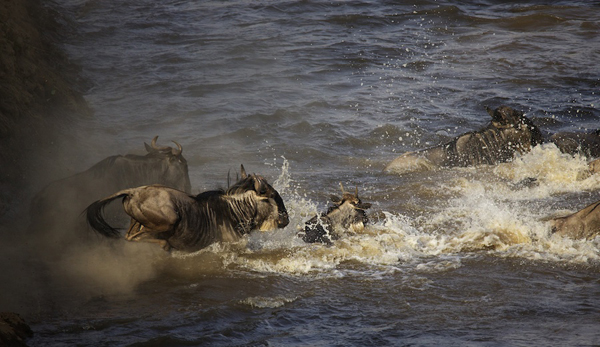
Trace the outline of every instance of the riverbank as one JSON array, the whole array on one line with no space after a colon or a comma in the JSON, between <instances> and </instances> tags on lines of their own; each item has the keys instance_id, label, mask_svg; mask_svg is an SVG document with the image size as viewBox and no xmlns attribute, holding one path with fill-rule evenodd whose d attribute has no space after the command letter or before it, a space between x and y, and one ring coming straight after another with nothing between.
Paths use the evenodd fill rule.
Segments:
<instances>
[{"instance_id":1,"label":"riverbank","mask_svg":"<svg viewBox=\"0 0 600 347\"><path fill-rule=\"evenodd\" d=\"M67 123L78 117L86 117L91 115L91 110L84 99L78 86L79 80L77 69L60 49L61 32L63 24L59 23L60 14L39 0L7 0L0 3L0 145L2 149L0 155L0 218L12 213L22 204L22 193L28 185L27 181L31 171L44 170L30 160L38 154L42 148L59 136Z\"/></svg>"}]
</instances>

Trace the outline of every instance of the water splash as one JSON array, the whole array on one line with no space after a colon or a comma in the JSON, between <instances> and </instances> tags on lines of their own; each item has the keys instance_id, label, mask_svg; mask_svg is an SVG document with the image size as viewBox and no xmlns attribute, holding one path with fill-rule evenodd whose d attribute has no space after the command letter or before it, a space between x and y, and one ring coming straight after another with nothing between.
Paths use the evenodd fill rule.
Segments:
<instances>
[{"instance_id":1,"label":"water splash","mask_svg":"<svg viewBox=\"0 0 600 347\"><path fill-rule=\"evenodd\" d=\"M178 263L179 270L195 275L213 271L259 276L280 275L322 277L366 276L371 277L398 271L435 272L449 271L462 266L462 259L475 254L581 264L600 260L599 246L600 238L590 241L570 240L551 235L548 223L544 220L552 211L544 205L544 199L563 192L574 192L599 186L599 177L581 175L588 169L584 158L565 156L553 146L539 146L530 153L516 159L512 162L485 169L477 168L457 169L457 173L470 172L470 179L458 174L449 182L435 189L451 190L453 195L437 212L423 218L412 219L398 212L381 211L383 218L359 231L349 232L332 246L304 243L297 235L307 220L317 213L317 203L299 193L302 187L293 179L288 161L284 157L279 176L274 182L274 186L285 199L291 221L288 227L269 232L252 233L238 242L227 244L217 244L193 254L180 254L176 256L184 265ZM514 183L528 177L535 177L538 181L533 187L515 188ZM248 300L249 305L260 304L261 300Z\"/></svg>"}]
</instances>

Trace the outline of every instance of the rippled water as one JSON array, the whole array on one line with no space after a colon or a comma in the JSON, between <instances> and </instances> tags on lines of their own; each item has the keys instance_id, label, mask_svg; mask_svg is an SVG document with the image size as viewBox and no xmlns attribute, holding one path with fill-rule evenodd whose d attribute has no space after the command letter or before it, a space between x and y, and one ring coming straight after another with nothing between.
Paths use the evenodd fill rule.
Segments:
<instances>
[{"instance_id":1,"label":"rippled water","mask_svg":"<svg viewBox=\"0 0 600 347\"><path fill-rule=\"evenodd\" d=\"M585 176L586 158L564 156L553 145L544 145L510 163L481 167L448 169L397 176L384 174L381 169L400 153L442 143L459 134L482 127L490 120L484 108L505 104L524 111L547 134L559 131L597 129L600 118L600 6L588 1L521 2L473 1L339 1L99 1L60 0L55 4L65 15L65 51L82 68L87 100L95 111L94 117L69 125L69 139L56 145L56 153L66 165L53 174L56 178L84 170L110 154L143 151L142 143L159 134L161 141L176 140L184 146L194 192L226 185L226 173L243 163L248 170L265 175L285 199L292 221L286 229L254 234L236 244L216 245L194 254L167 254L153 245L118 243L83 252L72 252L48 265L40 286L24 295L36 333L30 345L170 345L463 345L600 345L600 239L580 241L552 237L544 220L554 215L573 211L599 199L600 176ZM373 223L360 233L349 235L330 247L306 244L294 237L298 228L317 211L325 208L329 194L339 192L339 181L347 187L357 187L363 200L375 204L369 212ZM515 183L536 176L539 185L515 190Z\"/></svg>"}]
</instances>

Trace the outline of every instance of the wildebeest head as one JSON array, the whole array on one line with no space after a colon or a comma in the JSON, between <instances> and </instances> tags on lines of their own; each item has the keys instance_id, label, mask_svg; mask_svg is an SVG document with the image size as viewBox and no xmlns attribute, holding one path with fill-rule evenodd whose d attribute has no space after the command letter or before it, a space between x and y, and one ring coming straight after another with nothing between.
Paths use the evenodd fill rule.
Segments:
<instances>
[{"instance_id":1,"label":"wildebeest head","mask_svg":"<svg viewBox=\"0 0 600 347\"><path fill-rule=\"evenodd\" d=\"M358 196L358 188L354 194L345 191L341 182L342 197L335 195L330 196L333 205L328 208L327 213L315 216L305 223L304 233L301 236L304 241L308 243L313 243L317 242L331 245L332 241L339 238L340 234L348 230L354 230L362 228L369 221L365 210L371 207L371 203L363 203Z\"/></svg>"},{"instance_id":2,"label":"wildebeest head","mask_svg":"<svg viewBox=\"0 0 600 347\"><path fill-rule=\"evenodd\" d=\"M531 134L531 146L534 146L543 142L543 137L540 130L527 118L525 117L523 113L508 106L500 106L494 110L486 106L486 110L492 118L491 124L496 128L501 129L513 128L519 130L528 130Z\"/></svg>"},{"instance_id":3,"label":"wildebeest head","mask_svg":"<svg viewBox=\"0 0 600 347\"><path fill-rule=\"evenodd\" d=\"M357 224L364 224L368 223L368 218L365 210L371 207L371 203L363 203L358 196L358 187L354 194L349 192L345 191L343 186L340 182L340 187L342 191L342 197L331 194L330 198L334 205L329 208L326 215L335 223L338 223L345 228L349 228Z\"/></svg>"},{"instance_id":4,"label":"wildebeest head","mask_svg":"<svg viewBox=\"0 0 600 347\"><path fill-rule=\"evenodd\" d=\"M237 195L248 196L257 203L257 213L256 220L258 229L262 231L271 230L277 228L283 228L289 224L289 217L283 200L277 191L268 183L264 177L254 174L248 175L243 165L241 165L241 179L234 185L227 189L227 196Z\"/></svg>"},{"instance_id":5,"label":"wildebeest head","mask_svg":"<svg viewBox=\"0 0 600 347\"><path fill-rule=\"evenodd\" d=\"M191 185L189 177L187 160L183 157L182 152L183 150L181 145L175 141L173 141L178 148L174 148L167 146L157 146L156 143L158 136L155 136L152 140L150 145L144 143L146 149L148 153L145 157L152 158L167 159L165 170L162 172L161 183L170 185L189 193L191 190Z\"/></svg>"}]
</instances>

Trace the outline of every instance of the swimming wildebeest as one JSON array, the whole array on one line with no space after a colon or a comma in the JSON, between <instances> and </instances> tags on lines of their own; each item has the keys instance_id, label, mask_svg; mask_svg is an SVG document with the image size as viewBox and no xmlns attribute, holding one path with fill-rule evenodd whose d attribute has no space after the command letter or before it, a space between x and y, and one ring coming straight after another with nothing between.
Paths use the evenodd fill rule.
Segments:
<instances>
[{"instance_id":1,"label":"swimming wildebeest","mask_svg":"<svg viewBox=\"0 0 600 347\"><path fill-rule=\"evenodd\" d=\"M600 234L600 201L597 201L578 211L567 216L552 219L552 232L561 236L565 236L575 239L592 239Z\"/></svg>"},{"instance_id":2,"label":"swimming wildebeest","mask_svg":"<svg viewBox=\"0 0 600 347\"><path fill-rule=\"evenodd\" d=\"M434 147L414 152L408 152L398 157L386 166L385 171L392 173L403 173L412 171L432 169L438 167L463 167L484 164L494 164L511 160L516 153L527 153L532 147L543 142L542 134L539 129L527 118L522 113L507 106L501 106L494 110L485 107L492 119L489 125L480 130L466 133L455 138L450 142Z\"/></svg>"},{"instance_id":3,"label":"swimming wildebeest","mask_svg":"<svg viewBox=\"0 0 600 347\"><path fill-rule=\"evenodd\" d=\"M248 175L241 165L241 180L226 190L214 190L201 193L194 197L182 191L159 185L155 185L126 189L91 204L87 209L87 219L90 226L103 236L115 238L120 236L119 231L107 224L102 215L102 208L112 201L121 198L125 212L132 218L125 237L128 241L143 241L159 243L166 251L172 249L189 252L197 251L215 242L234 241L256 229L264 231L287 226L290 221L283 201L278 192L262 177L254 174Z\"/></svg>"},{"instance_id":4,"label":"swimming wildebeest","mask_svg":"<svg viewBox=\"0 0 600 347\"><path fill-rule=\"evenodd\" d=\"M554 143L562 152L574 155L579 154L591 159L600 157L600 129L588 133L566 132L556 133L550 137L550 142Z\"/></svg>"},{"instance_id":5,"label":"swimming wildebeest","mask_svg":"<svg viewBox=\"0 0 600 347\"><path fill-rule=\"evenodd\" d=\"M33 231L44 231L50 236L53 243L63 244L62 236L75 236L79 233L72 233L71 229L85 227L85 220L80 213L91 203L113 192L127 188L151 184L161 184L189 192L191 188L186 159L182 155L182 146L175 141L176 148L165 146L161 147L156 144L158 135L152 140L150 145L144 144L148 153L144 156L138 155L117 155L106 158L85 171L51 183L38 193L32 201L31 210ZM112 219L120 216L111 214Z\"/></svg>"},{"instance_id":6,"label":"swimming wildebeest","mask_svg":"<svg viewBox=\"0 0 600 347\"><path fill-rule=\"evenodd\" d=\"M363 228L368 222L368 218L365 210L371 207L371 203L363 203L358 196L358 188L354 194L345 191L341 183L342 198L332 194L330 198L333 203L328 209L326 213L318 215L306 222L304 232L301 239L308 243L323 243L331 245L333 240L338 239L346 230L355 230Z\"/></svg>"}]
</instances>

